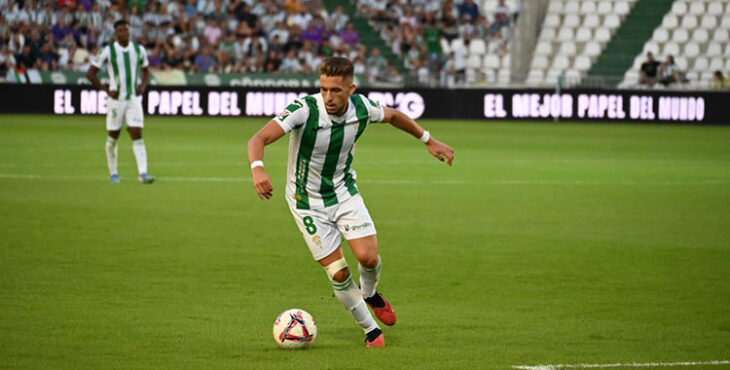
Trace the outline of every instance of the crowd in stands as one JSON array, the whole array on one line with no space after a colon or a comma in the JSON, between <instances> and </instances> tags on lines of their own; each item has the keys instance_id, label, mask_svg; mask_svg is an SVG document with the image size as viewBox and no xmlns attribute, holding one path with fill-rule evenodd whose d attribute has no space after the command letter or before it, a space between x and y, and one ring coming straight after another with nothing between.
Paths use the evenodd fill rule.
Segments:
<instances>
[{"instance_id":1,"label":"crowd in stands","mask_svg":"<svg viewBox=\"0 0 730 370\"><path fill-rule=\"evenodd\" d=\"M641 64L640 70L639 85L650 87L660 84L666 87L675 84L689 82L684 73L677 65L672 55L668 55L664 62L656 61L652 52L648 52L646 56L646 61ZM712 87L715 89L723 89L730 88L730 81L724 75L722 71L716 70L713 74L713 83Z\"/></svg>"}]
</instances>

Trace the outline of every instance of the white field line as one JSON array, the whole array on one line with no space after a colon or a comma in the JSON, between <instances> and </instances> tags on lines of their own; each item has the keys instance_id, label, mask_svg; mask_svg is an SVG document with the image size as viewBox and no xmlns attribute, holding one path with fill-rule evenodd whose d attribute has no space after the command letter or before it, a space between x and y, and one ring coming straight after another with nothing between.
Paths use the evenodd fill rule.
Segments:
<instances>
[{"instance_id":1,"label":"white field line","mask_svg":"<svg viewBox=\"0 0 730 370\"><path fill-rule=\"evenodd\" d=\"M690 366L730 365L730 361L726 360L716 360L712 361L695 362L693 361L681 362L667 362L645 363L624 363L602 364L555 364L533 365L515 365L511 368L526 370L546 370L569 369L609 368L645 367L667 367Z\"/></svg>"},{"instance_id":2,"label":"white field line","mask_svg":"<svg viewBox=\"0 0 730 370\"><path fill-rule=\"evenodd\" d=\"M508 180L504 179L484 180L449 180L445 179L425 180L372 180L364 179L357 182L365 184L392 185L530 185L583 186L689 186L712 185L723 185L730 184L730 180L698 180L676 181L648 181L626 180L607 181L587 180ZM52 175L32 174L0 173L0 179L60 180L85 181L97 181L106 180L106 176L74 175ZM239 183L244 183L253 181L250 177L190 177L172 176L170 177L158 177L159 181L179 182ZM130 181L130 177L122 177L122 180Z\"/></svg>"}]
</instances>

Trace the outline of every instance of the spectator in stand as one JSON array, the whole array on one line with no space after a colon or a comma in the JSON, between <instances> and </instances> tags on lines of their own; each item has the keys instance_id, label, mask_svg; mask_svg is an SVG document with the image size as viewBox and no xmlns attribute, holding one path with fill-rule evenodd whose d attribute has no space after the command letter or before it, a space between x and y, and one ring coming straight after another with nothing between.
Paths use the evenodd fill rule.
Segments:
<instances>
[{"instance_id":1,"label":"spectator in stand","mask_svg":"<svg viewBox=\"0 0 730 370\"><path fill-rule=\"evenodd\" d=\"M297 54L297 50L290 49L286 56L282 61L279 67L279 71L283 73L299 73L302 69L302 65L299 59Z\"/></svg>"},{"instance_id":2,"label":"spectator in stand","mask_svg":"<svg viewBox=\"0 0 730 370\"><path fill-rule=\"evenodd\" d=\"M468 16L469 20L477 19L480 15L478 7L474 2L474 0L464 0L458 7L460 17ZM501 4L503 6L503 0Z\"/></svg>"},{"instance_id":3,"label":"spectator in stand","mask_svg":"<svg viewBox=\"0 0 730 370\"><path fill-rule=\"evenodd\" d=\"M640 71L640 75L639 84L643 85L652 86L657 82L657 74L660 63L654 59L653 53L649 52L648 51L647 55L647 60L641 64Z\"/></svg>"},{"instance_id":4,"label":"spectator in stand","mask_svg":"<svg viewBox=\"0 0 730 370\"><path fill-rule=\"evenodd\" d=\"M58 61L59 57L57 53L53 50L52 45L50 41L42 46L36 58L36 68L39 68L45 71L57 70L58 66Z\"/></svg>"},{"instance_id":5,"label":"spectator in stand","mask_svg":"<svg viewBox=\"0 0 730 370\"><path fill-rule=\"evenodd\" d=\"M359 42L359 35L355 27L353 22L348 22L345 28L340 33L340 37L342 41L346 44L350 46L356 46Z\"/></svg>"},{"instance_id":6,"label":"spectator in stand","mask_svg":"<svg viewBox=\"0 0 730 370\"><path fill-rule=\"evenodd\" d=\"M504 27L510 26L510 21L511 19L509 7L505 4L504 0L499 0L499 3L497 7L494 11L494 16L495 20L492 24L492 32L500 31Z\"/></svg>"},{"instance_id":7,"label":"spectator in stand","mask_svg":"<svg viewBox=\"0 0 730 370\"><path fill-rule=\"evenodd\" d=\"M338 31L342 30L349 22L349 16L344 13L344 8L339 4L335 10L330 17L329 21L335 30Z\"/></svg>"},{"instance_id":8,"label":"spectator in stand","mask_svg":"<svg viewBox=\"0 0 730 370\"><path fill-rule=\"evenodd\" d=\"M217 45L219 41L223 34L223 32L217 23L215 19L210 18L207 25L204 30L204 34L207 40L210 45Z\"/></svg>"},{"instance_id":9,"label":"spectator in stand","mask_svg":"<svg viewBox=\"0 0 730 370\"><path fill-rule=\"evenodd\" d=\"M440 41L441 39L441 29L436 25L436 21L432 13L427 13L426 18L428 24L424 32L424 40L426 43L428 54L428 70L435 75L438 74L439 69L440 71L443 50L442 50Z\"/></svg>"},{"instance_id":10,"label":"spectator in stand","mask_svg":"<svg viewBox=\"0 0 730 370\"><path fill-rule=\"evenodd\" d=\"M202 48L202 51L198 53L195 57L194 61L193 70L197 72L211 72L216 66L216 61L212 54L210 47L207 46Z\"/></svg>"},{"instance_id":11,"label":"spectator in stand","mask_svg":"<svg viewBox=\"0 0 730 370\"><path fill-rule=\"evenodd\" d=\"M319 22L314 21L310 21L302 34L302 41L306 42L310 42L318 46L322 44L324 39L324 28L320 27Z\"/></svg>"},{"instance_id":12,"label":"spectator in stand","mask_svg":"<svg viewBox=\"0 0 730 370\"><path fill-rule=\"evenodd\" d=\"M3 44L0 50L0 75L5 76L11 68L15 68L16 62L15 58L12 53L11 53L7 44Z\"/></svg>"},{"instance_id":13,"label":"spectator in stand","mask_svg":"<svg viewBox=\"0 0 730 370\"><path fill-rule=\"evenodd\" d=\"M680 72L675 63L673 56L669 55L664 63L659 66L659 71L660 78L659 82L665 86L668 86L673 83L680 81Z\"/></svg>"},{"instance_id":14,"label":"spectator in stand","mask_svg":"<svg viewBox=\"0 0 730 370\"><path fill-rule=\"evenodd\" d=\"M148 55L148 60L150 70L155 70L162 69L163 65L163 59L161 51L161 47L159 45L155 45L155 47L151 49L151 51Z\"/></svg>"},{"instance_id":15,"label":"spectator in stand","mask_svg":"<svg viewBox=\"0 0 730 370\"><path fill-rule=\"evenodd\" d=\"M714 72L713 84L713 88L717 90L722 90L730 88L730 80L728 80L720 70L718 70Z\"/></svg>"}]
</instances>

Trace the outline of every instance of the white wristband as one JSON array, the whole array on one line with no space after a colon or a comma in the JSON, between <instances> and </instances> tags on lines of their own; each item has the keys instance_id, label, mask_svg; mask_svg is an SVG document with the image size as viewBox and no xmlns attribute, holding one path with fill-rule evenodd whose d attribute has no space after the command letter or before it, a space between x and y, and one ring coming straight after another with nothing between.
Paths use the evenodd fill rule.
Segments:
<instances>
[{"instance_id":1,"label":"white wristband","mask_svg":"<svg viewBox=\"0 0 730 370\"><path fill-rule=\"evenodd\" d=\"M423 134L419 139L424 144L428 142L430 138L431 137L430 132L425 130Z\"/></svg>"},{"instance_id":2,"label":"white wristband","mask_svg":"<svg viewBox=\"0 0 730 370\"><path fill-rule=\"evenodd\" d=\"M255 161L253 161L250 165L251 169L253 169L257 167L264 167L264 165L263 161L259 160Z\"/></svg>"}]
</instances>

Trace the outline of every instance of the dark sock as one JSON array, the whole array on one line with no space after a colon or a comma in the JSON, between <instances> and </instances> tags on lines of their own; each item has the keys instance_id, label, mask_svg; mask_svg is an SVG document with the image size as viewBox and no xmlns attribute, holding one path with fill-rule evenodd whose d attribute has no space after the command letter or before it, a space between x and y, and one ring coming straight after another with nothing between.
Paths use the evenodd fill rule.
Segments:
<instances>
[{"instance_id":1,"label":"dark sock","mask_svg":"<svg viewBox=\"0 0 730 370\"><path fill-rule=\"evenodd\" d=\"M371 342L376 339L376 338L382 334L382 330L379 328L375 328L366 334L367 338L366 339L367 342Z\"/></svg>"},{"instance_id":2,"label":"dark sock","mask_svg":"<svg viewBox=\"0 0 730 370\"><path fill-rule=\"evenodd\" d=\"M379 307L377 308L383 307L385 306L385 302L382 298L380 294L377 292L371 297L363 299L369 304L374 307Z\"/></svg>"}]
</instances>

